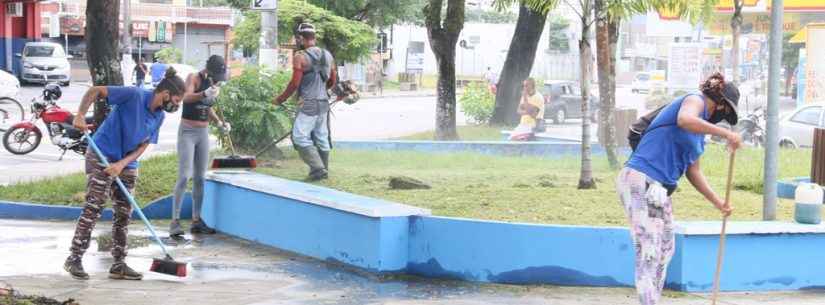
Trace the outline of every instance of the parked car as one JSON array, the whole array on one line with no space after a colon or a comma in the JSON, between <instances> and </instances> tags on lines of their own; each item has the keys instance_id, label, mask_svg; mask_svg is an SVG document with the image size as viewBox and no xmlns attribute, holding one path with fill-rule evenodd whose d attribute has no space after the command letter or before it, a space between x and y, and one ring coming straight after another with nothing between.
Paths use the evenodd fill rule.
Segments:
<instances>
[{"instance_id":1,"label":"parked car","mask_svg":"<svg viewBox=\"0 0 825 305\"><path fill-rule=\"evenodd\" d=\"M652 89L658 86L664 86L665 82L664 71L657 70L650 72L638 72L634 78L632 83L631 88L632 93L650 93Z\"/></svg>"},{"instance_id":2,"label":"parked car","mask_svg":"<svg viewBox=\"0 0 825 305\"><path fill-rule=\"evenodd\" d=\"M787 148L810 147L813 145L813 134L815 128L825 128L825 117L823 117L823 110L825 110L825 103L816 103L814 104L808 104L801 106L789 114L780 119L779 126L779 143L781 147Z\"/></svg>"},{"instance_id":3,"label":"parked car","mask_svg":"<svg viewBox=\"0 0 825 305\"><path fill-rule=\"evenodd\" d=\"M167 66L173 67L176 71L178 76L182 78L185 81L190 74L200 71L189 65L181 64L167 64ZM144 88L153 88L153 81L151 73L147 73L146 77L144 81ZM134 73L132 73L134 69L135 65L132 65L129 69L130 73L131 73L128 79L131 80L127 83L130 85L134 84ZM154 63L145 63L147 67L147 71L151 71L151 68Z\"/></svg>"},{"instance_id":4,"label":"parked car","mask_svg":"<svg viewBox=\"0 0 825 305\"><path fill-rule=\"evenodd\" d=\"M570 81L546 81L543 87L542 93L545 99L545 110L544 119L551 120L556 124L562 124L568 119L573 119L582 118L582 101L581 92L574 82ZM590 119L594 122L596 121L597 108L599 104L599 100L595 95L591 95L589 106L591 111Z\"/></svg>"},{"instance_id":5,"label":"parked car","mask_svg":"<svg viewBox=\"0 0 825 305\"><path fill-rule=\"evenodd\" d=\"M72 56L67 56L63 48L60 44L48 42L30 42L25 44L22 53L17 53L16 57L21 58L22 68L20 74L20 81L23 83L39 83L58 82L64 86L68 86L71 81L71 68L68 60Z\"/></svg>"},{"instance_id":6,"label":"parked car","mask_svg":"<svg viewBox=\"0 0 825 305\"><path fill-rule=\"evenodd\" d=\"M17 78L11 74L0 69L0 97L14 97L18 96L20 89L20 84Z\"/></svg>"}]
</instances>

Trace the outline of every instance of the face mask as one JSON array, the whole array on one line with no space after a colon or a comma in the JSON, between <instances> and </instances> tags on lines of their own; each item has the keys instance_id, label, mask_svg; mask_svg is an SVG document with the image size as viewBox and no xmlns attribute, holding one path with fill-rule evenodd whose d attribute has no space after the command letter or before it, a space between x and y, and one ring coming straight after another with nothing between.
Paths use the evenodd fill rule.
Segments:
<instances>
[{"instance_id":1,"label":"face mask","mask_svg":"<svg viewBox=\"0 0 825 305\"><path fill-rule=\"evenodd\" d=\"M717 109L713 114L707 121L713 124L716 124L724 120L726 113L724 108L722 109Z\"/></svg>"},{"instance_id":2,"label":"face mask","mask_svg":"<svg viewBox=\"0 0 825 305\"><path fill-rule=\"evenodd\" d=\"M177 111L179 107L179 105L172 102L171 97L170 99L164 100L162 104L162 109L168 113L173 113Z\"/></svg>"}]
</instances>

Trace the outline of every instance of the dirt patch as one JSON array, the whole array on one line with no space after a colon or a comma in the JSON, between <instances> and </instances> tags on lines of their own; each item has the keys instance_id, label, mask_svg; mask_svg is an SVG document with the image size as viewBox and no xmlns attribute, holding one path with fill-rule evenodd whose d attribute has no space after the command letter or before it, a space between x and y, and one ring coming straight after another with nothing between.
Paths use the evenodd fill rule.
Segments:
<instances>
[{"instance_id":1,"label":"dirt patch","mask_svg":"<svg viewBox=\"0 0 825 305\"><path fill-rule=\"evenodd\" d=\"M0 305L81 305L72 299L64 301L59 301L54 299L41 296L23 295L10 288L0 288Z\"/></svg>"}]
</instances>

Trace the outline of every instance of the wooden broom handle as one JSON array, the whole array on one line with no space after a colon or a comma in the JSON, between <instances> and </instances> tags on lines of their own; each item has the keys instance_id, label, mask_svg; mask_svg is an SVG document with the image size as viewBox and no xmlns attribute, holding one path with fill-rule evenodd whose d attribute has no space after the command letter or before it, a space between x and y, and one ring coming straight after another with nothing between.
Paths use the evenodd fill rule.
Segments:
<instances>
[{"instance_id":1,"label":"wooden broom handle","mask_svg":"<svg viewBox=\"0 0 825 305\"><path fill-rule=\"evenodd\" d=\"M722 227L720 235L719 246L717 256L717 263L714 280L712 299L712 305L716 305L718 294L721 269L725 250L726 231L726 227L728 216L723 216ZM730 201L730 197L732 186L732 181L735 156L735 149L730 153L725 198L725 205L729 207Z\"/></svg>"}]
</instances>

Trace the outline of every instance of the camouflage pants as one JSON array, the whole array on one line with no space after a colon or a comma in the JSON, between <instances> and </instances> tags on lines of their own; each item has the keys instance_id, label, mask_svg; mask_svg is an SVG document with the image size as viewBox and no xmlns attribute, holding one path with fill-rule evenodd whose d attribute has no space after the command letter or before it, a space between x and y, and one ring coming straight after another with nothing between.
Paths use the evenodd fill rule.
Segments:
<instances>
[{"instance_id":1,"label":"camouflage pants","mask_svg":"<svg viewBox=\"0 0 825 305\"><path fill-rule=\"evenodd\" d=\"M89 149L86 155L86 172L87 178L86 201L83 211L78 220L76 229L70 250L72 259L80 259L88 248L92 232L105 206L107 199L111 198L113 202L114 217L112 230L113 245L111 253L116 261L121 261L127 256L127 244L128 226L132 211L132 207L117 185L114 178L104 172L105 167L100 164L93 151ZM131 193L133 193L138 174L137 169L124 169L119 177Z\"/></svg>"},{"instance_id":2,"label":"camouflage pants","mask_svg":"<svg viewBox=\"0 0 825 305\"><path fill-rule=\"evenodd\" d=\"M629 168L624 168L617 179L617 190L624 208L629 219L631 236L635 247L636 258L635 275L636 288L642 305L654 305L658 303L665 283L668 265L675 251L675 244L672 211L672 203L669 197L663 202L653 202L646 197L648 179L645 174Z\"/></svg>"}]
</instances>

